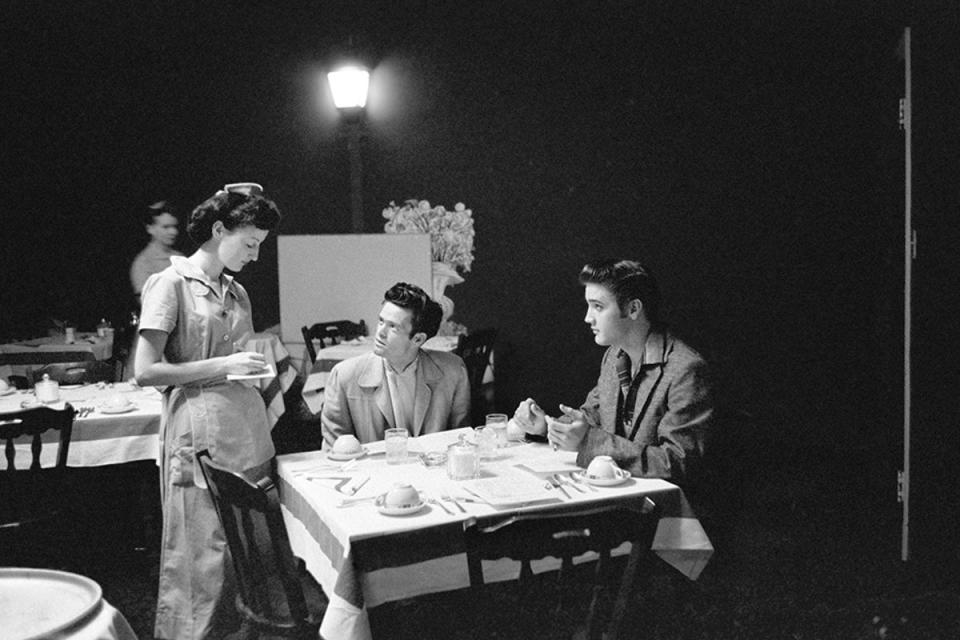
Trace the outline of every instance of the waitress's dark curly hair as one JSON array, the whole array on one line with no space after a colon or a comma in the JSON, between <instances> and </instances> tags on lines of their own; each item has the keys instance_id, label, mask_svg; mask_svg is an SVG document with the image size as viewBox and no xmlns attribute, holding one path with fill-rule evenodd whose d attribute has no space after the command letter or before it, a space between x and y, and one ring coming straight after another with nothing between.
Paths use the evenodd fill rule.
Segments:
<instances>
[{"instance_id":1,"label":"waitress's dark curly hair","mask_svg":"<svg viewBox=\"0 0 960 640\"><path fill-rule=\"evenodd\" d=\"M262 230L273 231L279 226L281 215L275 203L262 195L249 195L239 192L221 190L194 209L187 227L187 232L192 241L199 246L212 237L212 225L217 221L221 221L226 229L231 231L237 227L252 226Z\"/></svg>"}]
</instances>

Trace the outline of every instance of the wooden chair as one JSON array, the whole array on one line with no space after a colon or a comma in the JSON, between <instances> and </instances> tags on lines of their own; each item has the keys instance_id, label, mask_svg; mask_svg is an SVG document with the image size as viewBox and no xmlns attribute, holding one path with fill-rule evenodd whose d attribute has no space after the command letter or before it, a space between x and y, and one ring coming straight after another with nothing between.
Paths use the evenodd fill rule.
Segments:
<instances>
[{"instance_id":1,"label":"wooden chair","mask_svg":"<svg viewBox=\"0 0 960 640\"><path fill-rule=\"evenodd\" d=\"M236 608L245 621L241 636L254 639L260 634L317 639L321 616L309 612L304 587L300 582L296 561L292 553L280 509L278 490L270 477L264 477L254 483L240 474L226 470L213 462L205 449L197 457L222 523L237 577L238 591Z\"/></svg>"},{"instance_id":2,"label":"wooden chair","mask_svg":"<svg viewBox=\"0 0 960 640\"><path fill-rule=\"evenodd\" d=\"M337 344L342 340L351 340L358 337L367 335L367 328L365 322L362 318L358 323L346 320L317 323L309 327L303 326L301 330L312 365L316 360L316 349L313 341L319 341L321 348Z\"/></svg>"},{"instance_id":3,"label":"wooden chair","mask_svg":"<svg viewBox=\"0 0 960 640\"><path fill-rule=\"evenodd\" d=\"M497 335L499 330L492 328L476 330L468 335L460 335L455 353L463 359L467 369L471 393L471 415L472 425L484 425L486 414L492 411L494 407L492 387L484 387L483 379L490 362L490 358Z\"/></svg>"},{"instance_id":4,"label":"wooden chair","mask_svg":"<svg viewBox=\"0 0 960 640\"><path fill-rule=\"evenodd\" d=\"M627 607L636 608L631 602L642 562L648 557L660 516L660 508L647 498L641 510L612 506L597 507L563 513L537 513L521 514L493 524L480 524L474 518L464 522L464 534L471 589L478 592L478 628L483 628L493 610L487 600L481 561L507 558L521 562L519 581L521 588L533 581L531 561L551 556L563 560L557 576L557 607L551 618L551 628L569 608L570 590L589 582L591 593L587 612L581 623L586 625L585 638L603 638L613 640L619 637ZM631 542L632 548L623 570L612 606L603 606L602 596L613 576L610 551L625 542ZM591 580L584 580L574 567L573 559L589 551L599 554ZM544 593L541 588L526 598L521 597L518 602L543 603Z\"/></svg>"},{"instance_id":5,"label":"wooden chair","mask_svg":"<svg viewBox=\"0 0 960 640\"><path fill-rule=\"evenodd\" d=\"M119 378L119 368L118 363L106 361L85 360L78 362L63 362L51 363L32 370L31 374L34 383L42 379L45 374L51 379L63 384L85 384L99 382L116 382Z\"/></svg>"},{"instance_id":6,"label":"wooden chair","mask_svg":"<svg viewBox=\"0 0 960 640\"><path fill-rule=\"evenodd\" d=\"M4 442L5 468L0 470L0 555L9 557L12 548L15 557L22 562L30 547L36 548L36 557L47 559L56 554L56 550L63 547L65 536L61 535L70 525L65 521L60 524L74 503L72 486L67 481L67 461L75 411L69 403L62 409L39 407L0 415L0 441ZM51 431L56 433L58 446L55 467L41 468L41 455L45 444L43 435ZM30 454L18 456L15 439L30 438ZM42 537L52 538L56 542L51 549L42 541ZM10 564L0 560L0 565Z\"/></svg>"}]
</instances>

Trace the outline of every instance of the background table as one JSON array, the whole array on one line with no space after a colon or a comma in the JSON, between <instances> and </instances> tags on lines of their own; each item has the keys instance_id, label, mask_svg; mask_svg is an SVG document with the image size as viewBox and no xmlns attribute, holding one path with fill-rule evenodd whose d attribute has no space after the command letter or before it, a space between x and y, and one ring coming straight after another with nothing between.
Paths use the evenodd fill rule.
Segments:
<instances>
[{"instance_id":1,"label":"background table","mask_svg":"<svg viewBox=\"0 0 960 640\"><path fill-rule=\"evenodd\" d=\"M86 416L75 418L67 465L73 467L92 467L146 460L157 460L159 456L159 432L162 400L160 392L154 387L141 388L126 382L107 385L84 385L78 388L60 387L61 402L52 406L60 408L68 401L77 409L86 406L94 407L94 411ZM250 382L258 388L265 402L268 420L272 429L286 409L282 394L295 382L297 373L290 365L289 355L277 336L270 334L256 334L247 343L248 348L264 354L268 363L274 364L277 377ZM17 391L0 397L0 414L22 410L21 403L35 399L32 391ZM134 411L118 414L104 413L102 409L107 400L117 394L125 395L135 407ZM52 446L44 446L41 456L42 466L54 466L57 451L56 433L44 434L43 441ZM30 452L26 439L22 445L18 444L18 460ZM0 468L5 468L6 460L0 460Z\"/></svg>"},{"instance_id":2,"label":"background table","mask_svg":"<svg viewBox=\"0 0 960 640\"><path fill-rule=\"evenodd\" d=\"M596 492L578 493L570 489L571 499L559 498L550 501L498 509L486 504L462 502L468 513L447 513L434 504L415 515L399 517L382 516L371 503L345 508L336 507L344 496L331 489L331 481L309 480L309 474L325 474L326 457L318 451L277 457L283 513L293 550L324 589L330 601L320 633L330 640L341 638L362 639L371 637L365 608L422 594L464 588L470 583L462 543L462 522L471 517L502 516L521 511L562 509L574 505L605 503L638 504L648 496L664 510L652 548L663 560L692 579L696 579L713 553L713 547L679 487L659 479L631 479L617 487L598 487ZM365 445L378 454L365 456L350 468L348 475L370 475L357 497L379 495L401 478L438 496L446 492L464 496L457 482L449 481L443 468L426 468L413 458L409 464L387 465L382 454L382 442ZM517 465L542 461L575 469L573 452L555 452L547 445L522 443L506 449L500 459L483 464L485 474L517 473ZM422 451L443 450L469 428L411 438L410 449ZM518 571L516 563L504 562L484 566L488 581L513 579ZM535 571L552 568L558 563L549 560L535 565Z\"/></svg>"},{"instance_id":3,"label":"background table","mask_svg":"<svg viewBox=\"0 0 960 640\"><path fill-rule=\"evenodd\" d=\"M76 341L71 344L65 344L63 336L52 336L11 343L0 344L0 377L14 375L29 376L29 370L50 362L68 362L86 359L106 360L113 356L113 336L100 337L95 333L76 333Z\"/></svg>"}]
</instances>

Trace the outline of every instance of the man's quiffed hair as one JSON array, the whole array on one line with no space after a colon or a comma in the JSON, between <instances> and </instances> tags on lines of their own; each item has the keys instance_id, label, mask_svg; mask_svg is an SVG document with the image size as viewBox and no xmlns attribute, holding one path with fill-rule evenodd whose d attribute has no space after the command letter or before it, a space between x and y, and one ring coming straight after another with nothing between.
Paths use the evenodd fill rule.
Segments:
<instances>
[{"instance_id":1,"label":"man's quiffed hair","mask_svg":"<svg viewBox=\"0 0 960 640\"><path fill-rule=\"evenodd\" d=\"M603 259L586 264L580 272L579 279L581 285L596 284L608 288L616 298L621 314L625 314L630 301L636 299L642 303L646 319L653 325L657 325L660 321L659 315L661 302L659 287L652 273L638 261L622 259Z\"/></svg>"},{"instance_id":2,"label":"man's quiffed hair","mask_svg":"<svg viewBox=\"0 0 960 640\"><path fill-rule=\"evenodd\" d=\"M384 302L388 302L412 312L412 324L411 337L421 332L426 334L428 340L437 334L442 320L442 309L438 303L433 300L418 286L402 282L398 282L384 293Z\"/></svg>"}]
</instances>

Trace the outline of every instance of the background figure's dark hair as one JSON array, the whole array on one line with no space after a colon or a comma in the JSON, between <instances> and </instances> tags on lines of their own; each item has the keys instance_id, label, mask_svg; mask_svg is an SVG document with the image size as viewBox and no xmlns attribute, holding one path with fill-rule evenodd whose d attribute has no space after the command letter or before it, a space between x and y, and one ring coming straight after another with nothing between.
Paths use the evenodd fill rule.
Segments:
<instances>
[{"instance_id":1,"label":"background figure's dark hair","mask_svg":"<svg viewBox=\"0 0 960 640\"><path fill-rule=\"evenodd\" d=\"M412 324L411 337L420 332L425 333L428 340L436 335L440 326L443 312L441 306L433 300L418 286L402 282L398 282L384 293L384 302L389 302L399 307L410 310L412 314Z\"/></svg>"},{"instance_id":2,"label":"background figure's dark hair","mask_svg":"<svg viewBox=\"0 0 960 640\"><path fill-rule=\"evenodd\" d=\"M624 314L630 301L636 299L641 301L647 320L653 325L659 324L661 299L659 288L655 279L651 272L639 262L625 259L603 259L586 264L580 272L579 279L581 285L594 284L605 286L614 294L622 315Z\"/></svg>"},{"instance_id":3,"label":"background figure's dark hair","mask_svg":"<svg viewBox=\"0 0 960 640\"><path fill-rule=\"evenodd\" d=\"M162 215L163 213L167 213L176 218L180 218L169 201L162 200L153 203L144 209L142 216L142 221L144 225L150 225L156 223L156 217Z\"/></svg>"},{"instance_id":4,"label":"background figure's dark hair","mask_svg":"<svg viewBox=\"0 0 960 640\"><path fill-rule=\"evenodd\" d=\"M248 195L244 193L232 191L218 191L216 194L198 206L192 213L187 228L188 236L199 246L211 238L213 225L217 220L221 221L226 229L231 231L237 227L252 226L262 230L273 231L279 226L281 215L275 203L262 195Z\"/></svg>"}]
</instances>

